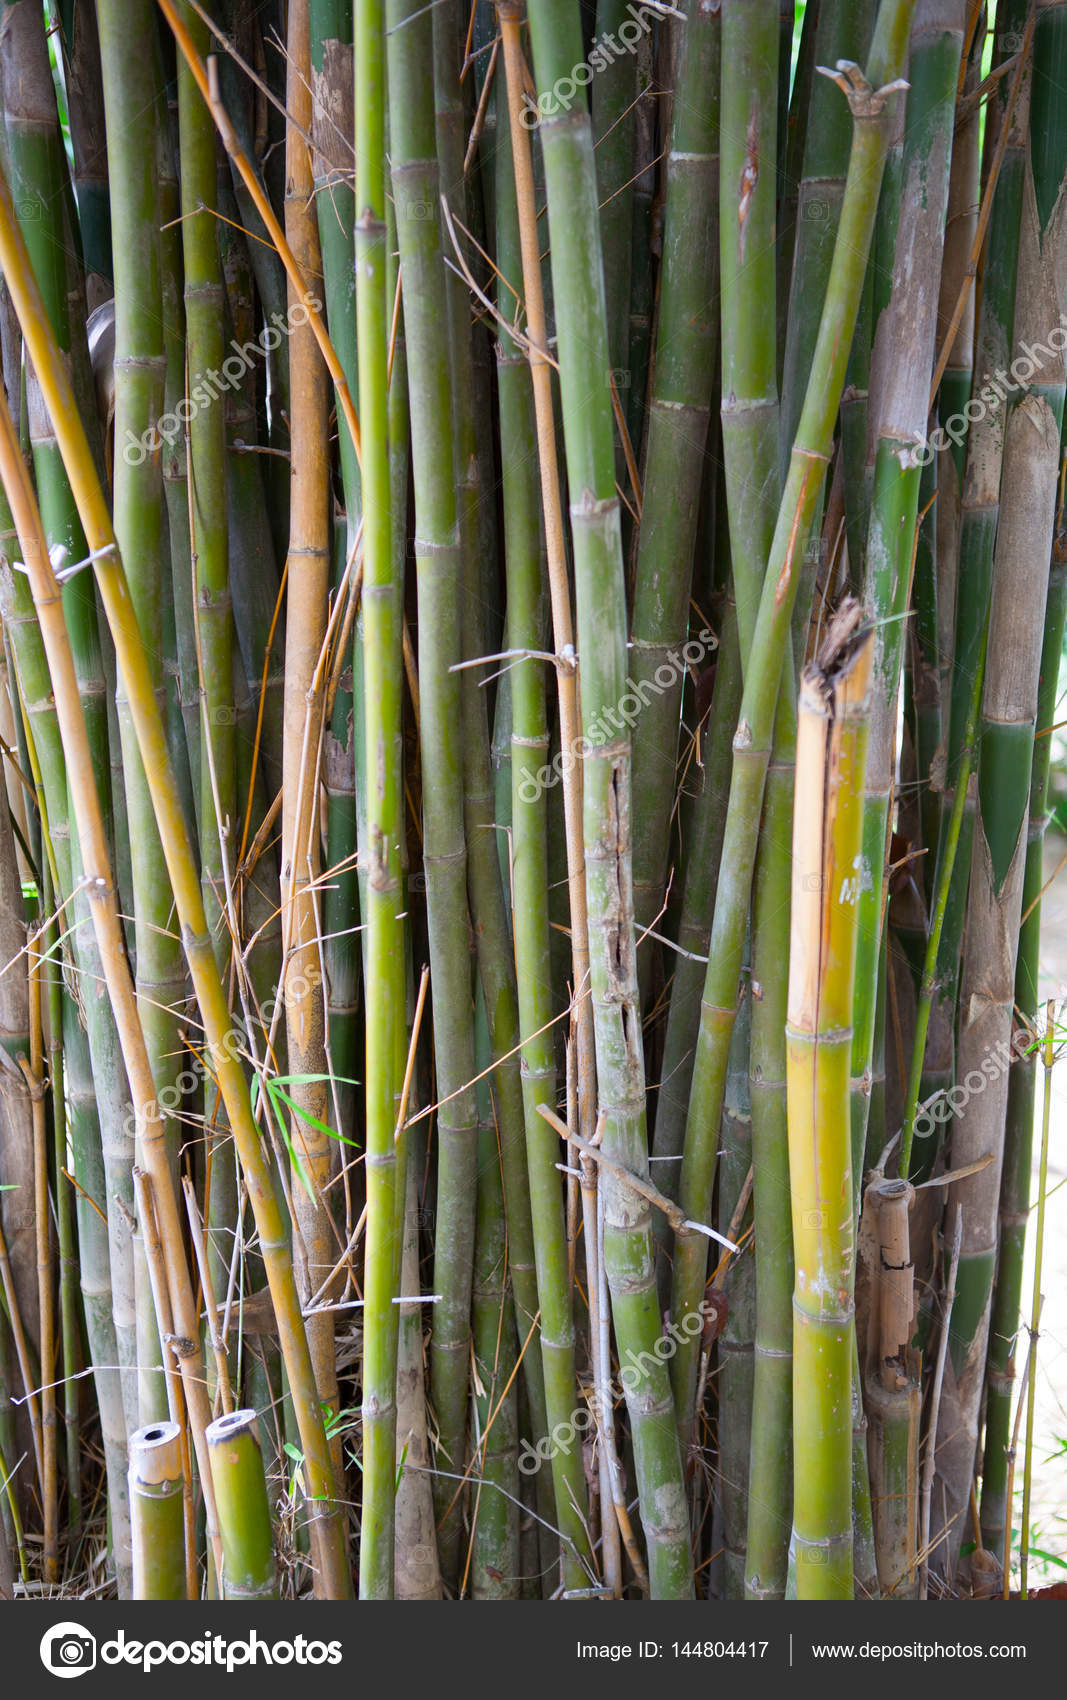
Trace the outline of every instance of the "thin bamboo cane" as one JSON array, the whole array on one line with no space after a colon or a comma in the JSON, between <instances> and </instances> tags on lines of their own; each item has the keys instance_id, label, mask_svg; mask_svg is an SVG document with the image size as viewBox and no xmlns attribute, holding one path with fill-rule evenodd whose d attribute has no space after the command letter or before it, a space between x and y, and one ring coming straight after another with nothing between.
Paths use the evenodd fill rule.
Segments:
<instances>
[{"instance_id":1,"label":"thin bamboo cane","mask_svg":"<svg viewBox=\"0 0 1067 1700\"><path fill-rule=\"evenodd\" d=\"M395 1128L400 1087L397 1037L405 1021L399 853L402 822L400 587L395 574L391 532L386 379L388 320L385 271L385 22L383 0L357 0L355 19L356 63L356 242L360 396L367 429L362 458L364 515L363 657L369 863L367 878L366 1163L367 1205L363 1378L363 1507L360 1552L360 1594L362 1598L389 1597L393 1587L395 1447L395 1386L398 1312L392 1302L398 1277Z\"/></svg>"},{"instance_id":2,"label":"thin bamboo cane","mask_svg":"<svg viewBox=\"0 0 1067 1700\"><path fill-rule=\"evenodd\" d=\"M48 329L7 193L0 185L0 265L8 279L76 491L93 552L102 601L113 632L155 808L211 1060L217 1070L257 1223L307 1461L321 1589L342 1595L349 1586L335 1511L331 1509L332 1477L281 1217L261 1148L241 1063L224 1042L230 1029L225 997L211 950L195 867L186 837L179 793L170 767L164 728L155 702L106 507L62 362ZM177 1205L164 1224L168 1246L179 1244ZM184 1294L173 1297L179 1328L192 1321ZM34 575L46 572L42 543L27 563ZM151 1081L141 1083L140 1103L151 1102ZM72 725L63 730L68 750L77 733ZM191 1410L202 1396L198 1392L189 1399ZM166 1197L163 1174L159 1195Z\"/></svg>"},{"instance_id":3,"label":"thin bamboo cane","mask_svg":"<svg viewBox=\"0 0 1067 1700\"><path fill-rule=\"evenodd\" d=\"M794 816L794 873L787 1028L787 1080L791 1198L796 1276L794 1299L794 1513L798 1599L853 1597L852 1467L852 1407L854 1315L854 1239L848 1085L864 771L873 655L870 629L861 627L858 605L851 601L833 618L818 660L803 676L798 724L797 783L813 806Z\"/></svg>"},{"instance_id":4,"label":"thin bamboo cane","mask_svg":"<svg viewBox=\"0 0 1067 1700\"><path fill-rule=\"evenodd\" d=\"M58 1581L58 1484L56 1416L56 1354L47 1117L43 1026L41 937L39 931L29 942L29 1059L20 1059L32 1105L34 1164L34 1210L36 1221L36 1267L38 1287L39 1359L41 1368L42 1488L45 1581Z\"/></svg>"},{"instance_id":5,"label":"thin bamboo cane","mask_svg":"<svg viewBox=\"0 0 1067 1700\"><path fill-rule=\"evenodd\" d=\"M513 339L501 334L498 366L510 647L532 653L512 669L512 867L514 944L520 1032L527 1035L522 1050L522 1086L549 1434L568 1421L573 1408L575 1380L574 1329L555 1137L538 1115L538 1106L555 1102L556 1075L551 1015L546 794L530 770L549 749L543 672L544 576L536 502L537 484L531 477L537 430L548 549L548 584L557 649L570 635L569 591L560 581L562 532L557 489L548 466L549 368L532 359L528 367ZM530 255L529 136L514 121L518 21L501 12L506 76L509 80L509 125L498 141L497 244L501 275L499 311L508 314L505 295L517 289L520 267L532 339L545 329L543 301L527 292L538 285ZM564 1536L564 1576L567 1587L582 1586L586 1580L574 1556L589 1547L584 1520L585 1486L580 1456L570 1448L554 1447L551 1460L557 1525ZM588 999L572 1009L578 1064L578 1117L585 1129L591 1106ZM574 991L585 991L577 976L587 967L584 880L570 880ZM561 737L566 737L575 703L572 677L560 685ZM573 816L567 822L568 873L574 873ZM563 811L573 810L581 780L574 774Z\"/></svg>"},{"instance_id":6,"label":"thin bamboo cane","mask_svg":"<svg viewBox=\"0 0 1067 1700\"><path fill-rule=\"evenodd\" d=\"M693 4L684 33L666 173L666 197L654 369L643 480L644 490L630 632L632 671L626 686L643 705L633 725L634 919L638 928L653 926L662 906L669 861L669 844L684 669L680 661L688 630L690 586L716 363L716 313L719 265L719 90L722 43L720 9ZM723 132L729 158L738 115L731 111L731 90L749 101L748 65L743 76L733 67L723 89ZM772 86L769 103L754 121L760 133L755 145L772 154L776 64L773 51L768 62ZM734 14L763 23L770 8L774 46L777 40L777 0L761 0L757 7L727 8L726 31ZM727 265L738 253L743 266L749 231L728 226L722 244ZM773 316L766 322L762 302L750 319L773 338ZM767 173L762 197L773 221L774 181ZM765 231L753 231L753 253L763 258ZM649 984L647 966L640 975L643 988ZM768 262L773 285L773 252ZM760 468L751 472L758 487Z\"/></svg>"},{"instance_id":7,"label":"thin bamboo cane","mask_svg":"<svg viewBox=\"0 0 1067 1700\"><path fill-rule=\"evenodd\" d=\"M1040 1319L1044 1296L1041 1291L1048 1188L1048 1167L1052 1098L1052 1071L1056 1059L1055 1040L1055 999L1046 1002L1044 1042L1042 1048L1044 1079L1043 1107L1037 1190L1037 1210L1034 1241L1034 1264L1031 1315L1029 1327L1030 1347L1026 1391L1026 1412L1023 1489L1020 1519L1020 1598L1026 1601L1028 1593L1028 1564L1031 1535L1032 1474L1035 1416L1035 1388Z\"/></svg>"},{"instance_id":8,"label":"thin bamboo cane","mask_svg":"<svg viewBox=\"0 0 1067 1700\"><path fill-rule=\"evenodd\" d=\"M290 1136L293 1153L292 1194L303 1252L304 1303L318 1290L334 1262L333 1236L325 1194L333 1171L336 1142L330 1139L324 991L319 970L317 888L321 866L316 773L323 697L312 685L325 634L329 575L329 469L326 452L327 372L309 327L296 325L290 337L290 520L285 667L285 697L281 891L286 1028L291 1101ZM315 275L320 266L310 153L302 134L311 123L310 44L307 0L297 0L288 13L286 224L289 242L304 275ZM325 1310L307 1328L320 1402L334 1412L339 1404L332 1314ZM298 303L290 292L290 313Z\"/></svg>"},{"instance_id":9,"label":"thin bamboo cane","mask_svg":"<svg viewBox=\"0 0 1067 1700\"><path fill-rule=\"evenodd\" d=\"M767 567L735 740L731 787L683 1158L680 1197L686 1218L705 1221L711 1194L726 1062L734 1016L759 826L780 678L799 579L799 558L821 486L843 382L848 348L862 290L886 146L888 94L903 59L912 12L911 0L882 0L865 80L857 68L839 74L855 118L855 134L833 265L805 401ZM702 1235L686 1234L676 1244L672 1313L677 1323L699 1307L703 1293L707 1255ZM672 1379L681 1419L688 1422L697 1382L697 1350L686 1340L672 1359Z\"/></svg>"},{"instance_id":10,"label":"thin bamboo cane","mask_svg":"<svg viewBox=\"0 0 1067 1700\"><path fill-rule=\"evenodd\" d=\"M437 214L438 174L434 122L432 19L403 0L390 4L389 71L393 110L390 139L400 258L407 284L405 320L411 402L420 648L420 733L423 782L423 866L425 871L438 1098L450 1099L438 1111L437 1235L435 1241L434 1289L439 1295L431 1348L430 1384L439 1432L439 1451L450 1471L462 1470L466 1416L475 1197L477 1110L470 1082L476 1074L463 819L459 676L451 670L462 656L460 625L460 557L450 439L447 347L442 319L443 270ZM461 1529L458 1511L441 1526L442 1568L450 1581L457 1570ZM455 1496L454 1482L444 1476L435 1485L439 1516Z\"/></svg>"}]
</instances>

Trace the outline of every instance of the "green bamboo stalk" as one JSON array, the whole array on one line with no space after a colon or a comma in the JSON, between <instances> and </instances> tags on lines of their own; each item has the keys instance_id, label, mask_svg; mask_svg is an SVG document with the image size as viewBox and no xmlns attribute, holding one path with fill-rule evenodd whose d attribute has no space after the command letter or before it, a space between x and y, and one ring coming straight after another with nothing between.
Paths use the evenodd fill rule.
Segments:
<instances>
[{"instance_id":1,"label":"green bamboo stalk","mask_svg":"<svg viewBox=\"0 0 1067 1700\"><path fill-rule=\"evenodd\" d=\"M62 26L63 56L80 246L85 268L87 304L90 313L114 292L111 203L105 128L105 102L102 75L102 52L95 7L87 0L61 0L58 9ZM121 237L116 236L116 246L121 246Z\"/></svg>"},{"instance_id":2,"label":"green bamboo stalk","mask_svg":"<svg viewBox=\"0 0 1067 1700\"><path fill-rule=\"evenodd\" d=\"M346 665L339 680L323 753L323 776L327 799L326 864L330 871L322 896L323 956L327 986L329 1051L338 1128L353 1127L357 1114L357 1088L347 1083L359 1076L362 1033L357 1019L362 949L354 922L359 913L355 773L363 761L362 741L355 736L352 677ZM313 162L326 313L330 336L352 393L357 394L355 275L352 263L354 236L352 7L348 0L311 0ZM342 422L337 433L343 516L335 515L335 584L339 585L346 565L356 549L360 511L359 465L352 437Z\"/></svg>"},{"instance_id":3,"label":"green bamboo stalk","mask_svg":"<svg viewBox=\"0 0 1067 1700\"><path fill-rule=\"evenodd\" d=\"M872 497L865 561L865 602L875 622L874 690L864 818L852 1070L853 1175L858 1191L871 1099L873 1050L886 896L889 821L895 782L896 723L915 542L924 435L929 405L930 373L936 357L938 280L941 272L964 16L962 0L919 0L911 41L900 215L890 296L876 320L870 378Z\"/></svg>"},{"instance_id":4,"label":"green bamboo stalk","mask_svg":"<svg viewBox=\"0 0 1067 1700\"><path fill-rule=\"evenodd\" d=\"M549 1436L570 1420L575 1398L575 1341L563 1203L558 1172L559 1139L537 1112L556 1101L555 1043L549 937L548 796L544 787L530 777L543 764L549 745L544 664L547 607L544 551L538 512L540 489L534 471L538 446L533 372L515 340L502 331L498 343L498 382L507 582L509 646L530 654L510 670L512 724L511 869L518 1033L522 1033L521 1068L526 1150ZM510 121L499 128L496 184L497 251L502 277L498 293L499 312L511 318L523 275L520 217L512 152L514 134ZM579 1555L591 1556L584 1519L585 1483L580 1451L556 1444L550 1455L557 1525L563 1536L564 1581L571 1588L588 1583ZM572 909L572 927L581 926Z\"/></svg>"},{"instance_id":5,"label":"green bamboo stalk","mask_svg":"<svg viewBox=\"0 0 1067 1700\"><path fill-rule=\"evenodd\" d=\"M115 440L142 439L154 427L164 400L165 355L163 341L154 130L145 135L146 112L152 114L156 103L154 60L138 44L151 30L154 9L148 0L139 0L136 15L106 0L98 9L103 66L116 285ZM138 1006L158 1095L173 1087L183 1065L177 1029L187 983L180 942L171 926L172 896L160 839L127 705L119 700L123 767L133 883ZM138 460L120 452L115 463L114 512L116 535L130 567L130 592L158 693L162 693L163 494L160 461L154 454ZM145 1325L150 1361L139 1362L139 1412L145 1423L164 1416L166 1405L158 1342L152 1347L151 1294L142 1288L137 1294L139 1325ZM177 1125L170 1117L164 1130L174 1168L177 1162Z\"/></svg>"},{"instance_id":6,"label":"green bamboo stalk","mask_svg":"<svg viewBox=\"0 0 1067 1700\"><path fill-rule=\"evenodd\" d=\"M793 251L781 392L782 400L778 461L783 480L800 416L832 261L847 171L851 128L849 115L827 80L821 76L813 77L804 124L803 170L797 192L795 247ZM817 8L814 39L814 66L834 66L841 58L861 62L869 47L875 9L870 0L858 5L829 0ZM794 662L799 673L804 663L809 606L819 560L815 523L812 527L812 542L805 554L793 634ZM859 321L859 347L851 349L846 394L851 402L857 368L870 335L865 313Z\"/></svg>"},{"instance_id":7,"label":"green bamboo stalk","mask_svg":"<svg viewBox=\"0 0 1067 1700\"><path fill-rule=\"evenodd\" d=\"M584 757L584 831L591 975L604 1154L644 1179L648 1173L643 1063L638 1012L632 885L629 739L615 732L605 737L603 717L620 703L626 672L626 625L619 506L614 490L612 426L605 308L590 124L587 115L574 111L543 119L540 129L545 165L567 470L570 483L583 727L589 746ZM681 1463L668 1376L653 1356L627 1398L653 1596L690 1599L693 1587ZM604 1252L620 1353L651 1353L660 1336L649 1207L625 1182L608 1173L602 1180L605 1205ZM569 0L532 0L529 13L537 88L544 94L582 58L578 10Z\"/></svg>"},{"instance_id":8,"label":"green bamboo stalk","mask_svg":"<svg viewBox=\"0 0 1067 1700\"><path fill-rule=\"evenodd\" d=\"M742 668L737 626L737 612L731 589L726 601L719 636L712 704L702 739L703 772L689 827L690 844L681 912L676 931L677 945L656 1108L653 1154L660 1190L676 1199L680 1184L680 1167L716 886L724 832L731 760L731 739L736 729L742 694Z\"/></svg>"},{"instance_id":9,"label":"green bamboo stalk","mask_svg":"<svg viewBox=\"0 0 1067 1700\"><path fill-rule=\"evenodd\" d=\"M987 117L987 149L993 138L1004 147L991 211L974 356L974 395L986 404L983 413L968 424L953 599L938 615L952 641L943 643L942 730L945 743L934 773L941 790L937 862L942 862L964 747L964 732L989 615L995 541L998 523L1005 424L1012 382L1007 370L1012 352L1029 106L1029 74L1025 63L1013 113L1008 106L1018 71L996 83ZM930 1037L921 1090L923 1100L952 1084L955 1039L954 1024L974 827L973 805L966 799L949 891L936 973ZM999 61L1014 57L1029 9L1023 0L1007 0L1003 17L998 16ZM946 527L939 522L938 586L952 568L940 539Z\"/></svg>"},{"instance_id":10,"label":"green bamboo stalk","mask_svg":"<svg viewBox=\"0 0 1067 1700\"><path fill-rule=\"evenodd\" d=\"M958 1078L966 1095L977 1078L984 1085L952 1128L951 1161L955 1168L992 1154L994 1161L956 1185L963 1216L963 1235L951 1349L958 1393L951 1418L942 1410L939 1428L938 1465L948 1527L931 1564L951 1581L963 1532L960 1524L970 1494L987 1346L1003 1150L1008 1071L1002 1059L1010 1040L1024 868L1029 784L1036 714L1042 626L1049 579L1033 565L1050 557L1059 460L1059 423L1044 397L1029 395L1009 414L1005 434L1002 505L997 540L980 737L975 834L961 993Z\"/></svg>"},{"instance_id":11,"label":"green bamboo stalk","mask_svg":"<svg viewBox=\"0 0 1067 1700\"><path fill-rule=\"evenodd\" d=\"M150 1423L131 1434L129 1441L129 1487L133 1538L134 1598L140 1600L184 1600L186 1596L184 1518L180 1428L177 1422L164 1419ZM121 234L116 230L117 249L121 252Z\"/></svg>"},{"instance_id":12,"label":"green bamboo stalk","mask_svg":"<svg viewBox=\"0 0 1067 1700\"><path fill-rule=\"evenodd\" d=\"M224 1567L221 1583L225 1599L270 1600L278 1598L270 1514L255 1411L245 1408L221 1416L208 1425L207 1436L222 1539Z\"/></svg>"},{"instance_id":13,"label":"green bamboo stalk","mask_svg":"<svg viewBox=\"0 0 1067 1700\"><path fill-rule=\"evenodd\" d=\"M74 1379L79 1362L77 1287L79 1262L71 1184L65 1172L68 1166L68 1120L67 1087L63 1038L64 997L58 943L58 924L53 920L46 933L47 989L47 1045L54 1151L56 1224L59 1288L60 1341L67 1505L66 1521L73 1541L79 1540L82 1523L81 1443L80 1439L77 1385ZM43 912L48 915L55 907L51 875L46 869L42 897Z\"/></svg>"},{"instance_id":14,"label":"green bamboo stalk","mask_svg":"<svg viewBox=\"0 0 1067 1700\"><path fill-rule=\"evenodd\" d=\"M794 872L787 1027L787 1083L791 1198L796 1276L794 1296L794 1514L798 1599L851 1598L853 1594L852 1423L855 1228L853 1219L848 1067L856 950L857 870L862 832L862 788L869 718L873 643L869 628L860 628L858 604L849 601L831 623L818 660L803 675L798 723L797 784L811 805L794 816Z\"/></svg>"},{"instance_id":15,"label":"green bamboo stalk","mask_svg":"<svg viewBox=\"0 0 1067 1700\"><path fill-rule=\"evenodd\" d=\"M363 663L369 857L367 879L366 1164L367 1204L363 1378L363 1508L360 1550L360 1597L390 1597L393 1585L393 1508L395 1469L395 1386L398 1316L393 1301L398 1276L395 1129L401 1082L397 1072L398 1038L405 1020L399 853L402 830L401 739L401 587L396 578L391 534L386 369L391 302L386 299L385 188L385 21L383 0L357 0L355 19L356 65L356 231L359 376L363 425L364 575Z\"/></svg>"},{"instance_id":16,"label":"green bamboo stalk","mask_svg":"<svg viewBox=\"0 0 1067 1700\"><path fill-rule=\"evenodd\" d=\"M747 1561L747 1531L749 1508L749 1458L753 1424L754 1334L756 1315L756 1267L750 1253L732 1261L724 1282L728 1305L726 1322L718 1340L718 1463L721 1474L721 1508L724 1555L724 1598L744 1598ZM750 1033L755 1007L748 982L743 991L741 1007L732 1038L722 1122L723 1149L718 1192L718 1228L728 1238L735 1213L753 1165L753 1119L750 1071Z\"/></svg>"},{"instance_id":17,"label":"green bamboo stalk","mask_svg":"<svg viewBox=\"0 0 1067 1700\"><path fill-rule=\"evenodd\" d=\"M844 378L847 353L865 275L887 135L887 92L881 80L893 80L903 60L912 10L911 0L882 0L865 80L857 70L839 76L847 86L856 126L835 255L806 398L767 565L735 741L729 803L686 1132L680 1198L687 1219L704 1221L710 1204L725 1068L734 1016L763 797L780 678L798 584L799 558L820 491ZM676 1325L700 1306L708 1257L702 1235L690 1233L677 1236L672 1311ZM697 1351L687 1340L672 1359L672 1379L681 1419L688 1423L696 1387Z\"/></svg>"},{"instance_id":18,"label":"green bamboo stalk","mask_svg":"<svg viewBox=\"0 0 1067 1700\"><path fill-rule=\"evenodd\" d=\"M793 1268L786 1096L787 955L781 944L790 911L791 853L796 727L795 709L784 693L780 698L772 755L767 775L764 817L754 875L752 930L752 978L761 995L753 1002L750 1052L754 1231L756 1244L756 1302L745 1597L755 1599L785 1598L792 1505L792 1420Z\"/></svg>"},{"instance_id":19,"label":"green bamboo stalk","mask_svg":"<svg viewBox=\"0 0 1067 1700\"><path fill-rule=\"evenodd\" d=\"M472 1293L472 1346L476 1375L474 1398L476 1440L472 1448L478 1485L475 1489L474 1524L469 1561L471 1598L477 1599L517 1599L519 1583L519 1489L516 1385L513 1378L516 1359L516 1335L507 1266L505 1206L496 1126L488 1080L479 1082L478 1193ZM491 1054L483 1000L480 995L477 1019L479 1072L489 1065Z\"/></svg>"},{"instance_id":20,"label":"green bamboo stalk","mask_svg":"<svg viewBox=\"0 0 1067 1700\"><path fill-rule=\"evenodd\" d=\"M604 260L610 358L623 406L629 386L628 351L629 347L637 121L635 112L639 70L637 54L634 50L606 55L607 63L599 63L590 89L595 142L601 237ZM597 0L594 45L613 38L622 23L632 23L631 0Z\"/></svg>"},{"instance_id":21,"label":"green bamboo stalk","mask_svg":"<svg viewBox=\"0 0 1067 1700\"><path fill-rule=\"evenodd\" d=\"M1013 1061L1009 1078L1004 1163L999 1216L999 1245L987 1367L986 1428L982 1470L981 1523L983 1545L1003 1558L1007 1512L1007 1467L1026 1232L1030 1214L1031 1159L1036 1103L1037 1058L1031 1043ZM1064 558L1062 511L1057 526L1045 619L1031 785L1021 920L1014 995L1016 1032L1027 1040L1036 1026L1042 891L1044 887L1043 851L1048 820L1051 739L1048 730L1055 721L1059 664L1067 615L1067 562Z\"/></svg>"},{"instance_id":22,"label":"green bamboo stalk","mask_svg":"<svg viewBox=\"0 0 1067 1700\"><path fill-rule=\"evenodd\" d=\"M632 668L626 686L643 704L633 724L633 869L635 926L654 926L666 886L684 668L680 661L689 626L689 599L715 369L718 261L720 10L692 4L685 29L666 174L666 197L653 378L644 469L644 489L630 635ZM733 137L730 90L745 87L741 76L726 79L723 136ZM774 12L772 43L776 41L776 0L761 0L757 13ZM767 178L765 197L773 220L773 179ZM738 247L729 234L723 238L724 259ZM764 132L757 145L773 153L773 139ZM776 65L772 52L768 65L773 86ZM768 107L773 130L774 91ZM607 278L611 252L603 258ZM762 241L752 245L763 256Z\"/></svg>"},{"instance_id":23,"label":"green bamboo stalk","mask_svg":"<svg viewBox=\"0 0 1067 1700\"><path fill-rule=\"evenodd\" d=\"M460 681L452 669L461 658L460 605L461 560L452 463L447 344L443 310L443 269L437 212L439 178L434 121L432 18L404 0L389 0L389 72L392 108L390 146L400 259L406 281L405 312L415 497L417 586L420 640L420 735L423 781L423 863L426 885L437 1088L439 1136L434 1291L441 1295L434 1317L430 1383L445 1474L435 1484L439 1518L457 1497L455 1477L464 1463L475 1199L477 1112L471 1081L476 1073L463 822ZM455 1585L462 1521L456 1509L440 1529L442 1573Z\"/></svg>"}]
</instances>

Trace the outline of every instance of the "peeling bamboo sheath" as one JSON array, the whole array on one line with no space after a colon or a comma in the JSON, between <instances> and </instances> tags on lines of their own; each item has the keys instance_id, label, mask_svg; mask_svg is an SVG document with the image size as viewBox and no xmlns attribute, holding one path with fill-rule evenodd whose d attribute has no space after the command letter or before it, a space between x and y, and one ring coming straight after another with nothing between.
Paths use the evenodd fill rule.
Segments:
<instances>
[{"instance_id":1,"label":"peeling bamboo sheath","mask_svg":"<svg viewBox=\"0 0 1067 1700\"><path fill-rule=\"evenodd\" d=\"M859 605L849 600L832 621L818 659L803 675L799 700L796 795L803 800L794 816L794 863L787 1028L787 1090L794 1255L794 1512L798 1598L851 1598L853 1589L852 1516L852 1389L855 1245L852 1205L849 1070L863 798L873 648L871 631L861 627Z\"/></svg>"}]
</instances>

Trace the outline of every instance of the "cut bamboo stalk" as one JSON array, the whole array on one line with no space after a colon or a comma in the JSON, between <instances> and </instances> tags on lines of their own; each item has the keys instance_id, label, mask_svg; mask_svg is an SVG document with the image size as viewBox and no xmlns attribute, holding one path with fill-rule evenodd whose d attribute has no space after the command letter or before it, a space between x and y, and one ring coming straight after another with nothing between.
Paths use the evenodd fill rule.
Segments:
<instances>
[{"instance_id":1,"label":"cut bamboo stalk","mask_svg":"<svg viewBox=\"0 0 1067 1700\"><path fill-rule=\"evenodd\" d=\"M278 1598L271 1521L255 1411L246 1408L221 1416L208 1425L207 1438L218 1506L224 1566L219 1579L224 1599L269 1600Z\"/></svg>"},{"instance_id":2,"label":"cut bamboo stalk","mask_svg":"<svg viewBox=\"0 0 1067 1700\"><path fill-rule=\"evenodd\" d=\"M133 1548L134 1598L140 1600L181 1600L186 1597L181 1440L181 1431L176 1421L162 1420L142 1427L129 1437L129 1484Z\"/></svg>"},{"instance_id":3,"label":"cut bamboo stalk","mask_svg":"<svg viewBox=\"0 0 1067 1700\"><path fill-rule=\"evenodd\" d=\"M876 1361L868 1365L864 1391L868 1418L871 1491L878 1580L883 1598L914 1599L917 1591L918 1465L920 1399L919 1354L910 1346L914 1330L915 1296L914 1266L910 1250L909 1214L914 1194L909 1182L900 1179L872 1181L865 1195L876 1225L877 1259L874 1272Z\"/></svg>"},{"instance_id":4,"label":"cut bamboo stalk","mask_svg":"<svg viewBox=\"0 0 1067 1700\"><path fill-rule=\"evenodd\" d=\"M798 716L797 788L808 804L794 816L794 857L787 1029L787 1082L791 1196L796 1283L794 1293L794 1507L797 1595L801 1600L853 1597L852 1466L852 1412L855 1248L848 1083L862 823L862 799L873 654L871 631L861 626L859 605L849 600L832 620L818 659L803 675Z\"/></svg>"}]
</instances>

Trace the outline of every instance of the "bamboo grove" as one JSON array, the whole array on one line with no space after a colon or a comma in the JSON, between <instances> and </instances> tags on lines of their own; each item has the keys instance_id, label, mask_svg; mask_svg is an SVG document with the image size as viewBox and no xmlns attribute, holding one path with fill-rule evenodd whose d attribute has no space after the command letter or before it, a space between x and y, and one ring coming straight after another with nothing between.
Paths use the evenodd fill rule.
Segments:
<instances>
[{"instance_id":1,"label":"bamboo grove","mask_svg":"<svg viewBox=\"0 0 1067 1700\"><path fill-rule=\"evenodd\" d=\"M1055 1010L1038 1006L1042 857L1067 586L1063 517L1067 240L1066 0L439 0L3 0L0 4L0 718L5 784L0 794L0 1594L239 1599L936 1599L1027 1590L1027 1552L1009 1550L1040 1301L1023 1283L1036 1123L1054 1057Z\"/></svg>"}]
</instances>

